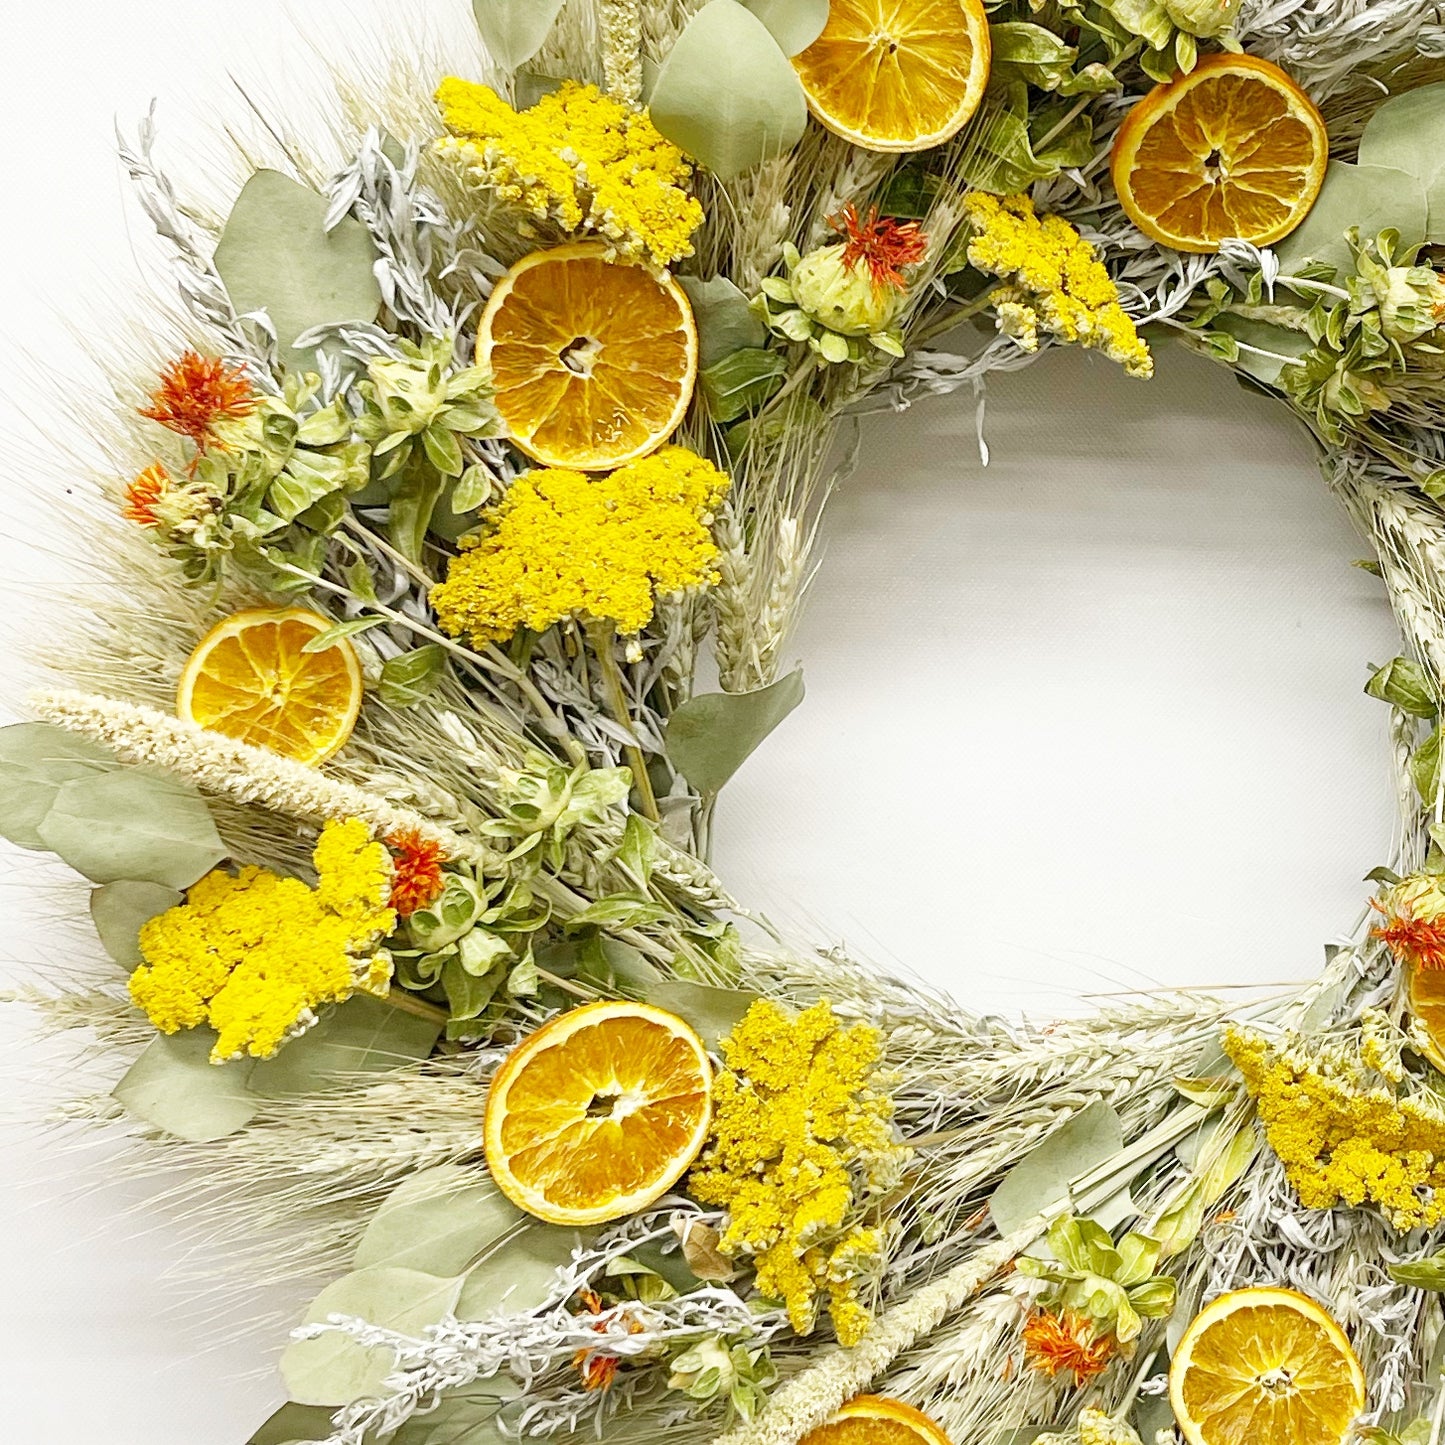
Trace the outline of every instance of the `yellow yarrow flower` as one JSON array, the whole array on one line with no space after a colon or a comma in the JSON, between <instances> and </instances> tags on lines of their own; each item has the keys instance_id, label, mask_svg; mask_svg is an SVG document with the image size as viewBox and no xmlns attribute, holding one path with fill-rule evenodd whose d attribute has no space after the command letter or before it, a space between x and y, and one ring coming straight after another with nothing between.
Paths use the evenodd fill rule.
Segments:
<instances>
[{"instance_id":1,"label":"yellow yarrow flower","mask_svg":"<svg viewBox=\"0 0 1445 1445\"><path fill-rule=\"evenodd\" d=\"M1013 337L1026 352L1038 350L1040 328L1060 340L1099 350L1124 366L1127 373L1144 379L1153 375L1152 356L1120 302L1117 287L1089 243L1063 218L1052 214L1038 216L1027 194L999 197L975 190L963 200L971 233L966 252L970 265L1007 283L991 292L1000 330Z\"/></svg>"},{"instance_id":2,"label":"yellow yarrow flower","mask_svg":"<svg viewBox=\"0 0 1445 1445\"><path fill-rule=\"evenodd\" d=\"M1225 1035L1224 1050L1242 1073L1267 1136L1302 1204L1309 1208L1373 1204L1397 1231L1432 1226L1445 1219L1445 1111L1426 1095L1400 1096L1395 1065L1374 1037L1365 1039L1362 1058L1352 1059L1338 1051L1309 1053L1300 1044L1277 1048L1252 1031L1230 1029ZM1381 1082L1371 1080L1372 1068Z\"/></svg>"},{"instance_id":3,"label":"yellow yarrow flower","mask_svg":"<svg viewBox=\"0 0 1445 1445\"><path fill-rule=\"evenodd\" d=\"M465 184L489 190L539 221L551 221L567 233L590 232L613 242L620 251L662 267L693 253L691 236L703 219L701 204L685 188L692 171L682 152L658 133L647 113L595 88L569 80L528 109L518 112L487 86L449 77L437 90L437 100L450 135L437 143L438 156L453 165Z\"/></svg>"},{"instance_id":4,"label":"yellow yarrow flower","mask_svg":"<svg viewBox=\"0 0 1445 1445\"><path fill-rule=\"evenodd\" d=\"M388 851L357 818L325 825L313 854L319 878L316 888L252 865L235 874L214 870L190 889L186 901L145 923L138 940L145 962L130 976L131 997L163 1034L208 1023L219 1035L210 1057L217 1063L245 1055L268 1058L289 1038L315 1022L316 1006L342 1001L358 990L384 996L391 979L391 959L378 945L395 927L396 914L387 906L392 872Z\"/></svg>"},{"instance_id":5,"label":"yellow yarrow flower","mask_svg":"<svg viewBox=\"0 0 1445 1445\"><path fill-rule=\"evenodd\" d=\"M728 477L707 461L681 446L669 446L602 477L565 469L538 469L518 479L488 519L491 530L452 559L446 580L431 590L430 599L443 629L481 646L511 637L521 626L539 632L566 618L611 620L624 635L637 632L653 618L656 596L715 583L717 550L708 531L712 512L728 486Z\"/></svg>"},{"instance_id":6,"label":"yellow yarrow flower","mask_svg":"<svg viewBox=\"0 0 1445 1445\"><path fill-rule=\"evenodd\" d=\"M851 1346L865 1333L871 1316L857 1298L857 1280L876 1268L884 1247L880 1231L860 1224L862 1202L892 1186L909 1151L893 1139L891 1102L878 1071L881 1049L879 1031L865 1025L841 1026L824 1000L794 1017L769 1000L756 1001L722 1046L727 1069L715 1081L713 1122L709 1142L690 1176L689 1190L700 1202L725 1208L729 1217L719 1245L724 1254L751 1256L760 1293L783 1301L794 1329L805 1334L814 1328L820 1303L826 1299L838 1340Z\"/></svg>"}]
</instances>

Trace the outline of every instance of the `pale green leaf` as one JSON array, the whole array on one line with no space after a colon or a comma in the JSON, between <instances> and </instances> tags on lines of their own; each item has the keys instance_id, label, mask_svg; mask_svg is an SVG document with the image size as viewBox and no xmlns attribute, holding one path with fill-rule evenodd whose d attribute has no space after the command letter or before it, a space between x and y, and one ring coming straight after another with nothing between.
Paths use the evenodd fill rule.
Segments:
<instances>
[{"instance_id":1,"label":"pale green leaf","mask_svg":"<svg viewBox=\"0 0 1445 1445\"><path fill-rule=\"evenodd\" d=\"M762 689L745 693L718 693L697 695L681 706L669 721L666 733L667 752L674 765L701 795L716 794L764 739L804 698L803 674L799 670Z\"/></svg>"},{"instance_id":2,"label":"pale green leaf","mask_svg":"<svg viewBox=\"0 0 1445 1445\"><path fill-rule=\"evenodd\" d=\"M829 17L829 0L742 0L747 8L761 20L785 55L794 56L806 49L822 34Z\"/></svg>"},{"instance_id":3,"label":"pale green leaf","mask_svg":"<svg viewBox=\"0 0 1445 1445\"><path fill-rule=\"evenodd\" d=\"M309 1030L284 1044L273 1058L258 1062L251 1080L253 1092L269 1097L300 1095L354 1083L357 1075L387 1072L428 1056L440 1033L441 1022L421 1017L360 992L334 1008Z\"/></svg>"},{"instance_id":4,"label":"pale green leaf","mask_svg":"<svg viewBox=\"0 0 1445 1445\"><path fill-rule=\"evenodd\" d=\"M156 1035L112 1091L115 1098L132 1116L189 1142L204 1142L221 1138L244 1127L261 1107L261 1102L246 1086L254 1064L246 1058L217 1065L208 1061L216 1036L210 1029L198 1028L171 1035Z\"/></svg>"},{"instance_id":5,"label":"pale green leaf","mask_svg":"<svg viewBox=\"0 0 1445 1445\"><path fill-rule=\"evenodd\" d=\"M381 1204L358 1244L354 1261L357 1268L381 1265L401 1266L437 1276L458 1276L487 1248L529 1218L498 1192L484 1166L442 1165L419 1173L402 1182Z\"/></svg>"},{"instance_id":6,"label":"pale green leaf","mask_svg":"<svg viewBox=\"0 0 1445 1445\"><path fill-rule=\"evenodd\" d=\"M1388 227L1399 231L1403 245L1414 245L1422 240L1426 229L1427 207L1424 185L1405 171L1379 165L1356 165L1337 160L1330 162L1321 193L1303 223L1275 247L1283 274L1297 273L1307 262L1324 262L1347 272L1353 263L1344 232L1357 225L1362 236L1369 237Z\"/></svg>"},{"instance_id":7,"label":"pale green leaf","mask_svg":"<svg viewBox=\"0 0 1445 1445\"><path fill-rule=\"evenodd\" d=\"M1445 242L1445 81L1413 88L1389 99L1375 109L1361 135L1358 157L1360 164L1392 168L1412 175L1424 186L1427 206L1427 240L1436 243Z\"/></svg>"},{"instance_id":8,"label":"pale green leaf","mask_svg":"<svg viewBox=\"0 0 1445 1445\"><path fill-rule=\"evenodd\" d=\"M717 987L686 981L666 981L652 985L644 996L646 1001L675 1014L694 1029L708 1047L716 1052L722 1039L729 1035L757 997L755 993Z\"/></svg>"},{"instance_id":9,"label":"pale green leaf","mask_svg":"<svg viewBox=\"0 0 1445 1445\"><path fill-rule=\"evenodd\" d=\"M20 846L38 850L49 847L37 831L63 784L88 778L117 769L118 763L112 752L46 723L30 722L0 727L0 836Z\"/></svg>"},{"instance_id":10,"label":"pale green leaf","mask_svg":"<svg viewBox=\"0 0 1445 1445\"><path fill-rule=\"evenodd\" d=\"M168 777L127 769L64 783L38 830L44 844L71 866L98 884L122 880L152 882L179 890L190 886L226 856L226 851L203 799L193 786Z\"/></svg>"},{"instance_id":11,"label":"pale green leaf","mask_svg":"<svg viewBox=\"0 0 1445 1445\"><path fill-rule=\"evenodd\" d=\"M585 1232L533 1222L469 1272L454 1310L460 1320L479 1320L497 1312L518 1313L536 1308L556 1296L559 1270L571 1261L573 1250L596 1235L594 1230Z\"/></svg>"},{"instance_id":12,"label":"pale green leaf","mask_svg":"<svg viewBox=\"0 0 1445 1445\"><path fill-rule=\"evenodd\" d=\"M500 68L511 71L521 66L540 49L562 8L563 0L473 0L473 10L483 42L489 54Z\"/></svg>"},{"instance_id":13,"label":"pale green leaf","mask_svg":"<svg viewBox=\"0 0 1445 1445\"><path fill-rule=\"evenodd\" d=\"M422 1272L396 1267L374 1267L353 1272L324 1289L307 1311L304 1323L323 1323L333 1314L354 1317L411 1336L420 1336L427 1326L437 1323L453 1310L462 1286L460 1278L440 1279ZM329 1331L314 1339L293 1341L281 1355L281 1372L291 1399L296 1403L337 1407L380 1392L383 1381L395 1365L393 1351L379 1347L364 1347L340 1331Z\"/></svg>"},{"instance_id":14,"label":"pale green leaf","mask_svg":"<svg viewBox=\"0 0 1445 1445\"><path fill-rule=\"evenodd\" d=\"M498 1426L498 1416L501 1409L519 1390L507 1377L495 1377L470 1388L478 1392L445 1396L435 1410L412 1415L386 1445L498 1445L515 1440L515 1436L502 1433ZM614 1433L610 1428L606 1436L610 1440Z\"/></svg>"},{"instance_id":15,"label":"pale green leaf","mask_svg":"<svg viewBox=\"0 0 1445 1445\"><path fill-rule=\"evenodd\" d=\"M384 617L373 616L353 619L337 623L306 642L301 649L303 653L317 653L327 650L338 642L385 624L389 620Z\"/></svg>"},{"instance_id":16,"label":"pale green leaf","mask_svg":"<svg viewBox=\"0 0 1445 1445\"><path fill-rule=\"evenodd\" d=\"M762 347L766 340L766 329L741 290L728 278L719 276L706 280L691 276L679 276L678 280L689 298L697 325L699 349L699 366L704 369L737 350Z\"/></svg>"},{"instance_id":17,"label":"pale green leaf","mask_svg":"<svg viewBox=\"0 0 1445 1445\"><path fill-rule=\"evenodd\" d=\"M90 913L102 945L113 960L124 968L134 969L143 962L138 943L138 934L142 924L183 901L184 895L180 891L150 882L119 880L94 889L90 896Z\"/></svg>"},{"instance_id":18,"label":"pale green leaf","mask_svg":"<svg viewBox=\"0 0 1445 1445\"><path fill-rule=\"evenodd\" d=\"M298 335L318 325L351 321L368 322L375 318L382 298L372 268L378 256L369 234L359 222L347 216L328 233L324 224L329 204L323 196L279 172L265 169L256 171L244 185L227 221L213 261L238 312L266 311L276 332L283 361Z\"/></svg>"},{"instance_id":19,"label":"pale green leaf","mask_svg":"<svg viewBox=\"0 0 1445 1445\"><path fill-rule=\"evenodd\" d=\"M1000 1235L1006 1235L1021 1227L1034 1216L1065 1202L1075 1181L1113 1159L1123 1149L1123 1128L1117 1111L1101 1101L1095 1101L1056 1129L1006 1174L989 1201L989 1209Z\"/></svg>"},{"instance_id":20,"label":"pale green leaf","mask_svg":"<svg viewBox=\"0 0 1445 1445\"><path fill-rule=\"evenodd\" d=\"M440 644L429 643L387 660L382 669L378 690L382 701L392 708L407 708L417 705L432 693L445 675L447 657L445 649Z\"/></svg>"},{"instance_id":21,"label":"pale green leaf","mask_svg":"<svg viewBox=\"0 0 1445 1445\"><path fill-rule=\"evenodd\" d=\"M800 139L806 127L807 107L797 74L762 21L736 0L710 0L689 22L663 63L650 97L650 116L661 133L722 178L733 178L768 158L783 154Z\"/></svg>"},{"instance_id":22,"label":"pale green leaf","mask_svg":"<svg viewBox=\"0 0 1445 1445\"><path fill-rule=\"evenodd\" d=\"M412 562L419 562L432 517L446 483L446 478L431 466L410 463L392 493L387 516L387 531L393 546Z\"/></svg>"}]
</instances>

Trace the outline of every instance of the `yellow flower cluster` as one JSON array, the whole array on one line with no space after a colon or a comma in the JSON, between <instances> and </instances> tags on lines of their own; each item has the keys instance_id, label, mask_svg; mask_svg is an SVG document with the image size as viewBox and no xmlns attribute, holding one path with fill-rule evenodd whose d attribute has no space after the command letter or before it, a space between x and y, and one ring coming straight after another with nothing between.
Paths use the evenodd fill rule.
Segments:
<instances>
[{"instance_id":1,"label":"yellow flower cluster","mask_svg":"<svg viewBox=\"0 0 1445 1445\"><path fill-rule=\"evenodd\" d=\"M191 888L185 902L148 921L140 930L139 945L145 961L130 978L131 996L158 1029L166 1034L208 1023L219 1035L210 1055L215 1063L242 1056L271 1057L286 1039L315 1021L317 1005L342 1001L358 990L384 996L391 980L391 957L375 947L394 927L396 914L387 906L391 877L390 857L384 844L372 841L365 822L350 819L326 824L314 849L317 887L252 866L234 875L216 869Z\"/></svg>"},{"instance_id":2,"label":"yellow flower cluster","mask_svg":"<svg viewBox=\"0 0 1445 1445\"><path fill-rule=\"evenodd\" d=\"M1040 327L1058 339L1096 349L1123 365L1128 374L1145 379L1153 375L1152 355L1119 302L1118 289L1088 242L1062 217L1051 214L1036 216L1031 198L1024 194L1000 198L977 190L965 197L964 206L971 233L966 252L970 265L1007 283L991 293L1000 329L1030 352L1038 348Z\"/></svg>"},{"instance_id":3,"label":"yellow flower cluster","mask_svg":"<svg viewBox=\"0 0 1445 1445\"><path fill-rule=\"evenodd\" d=\"M1372 1203L1398 1231L1434 1225L1445 1219L1445 1111L1425 1096L1401 1096L1394 1090L1389 1055L1380 1058L1384 1083L1371 1081L1369 1058L1380 1050L1368 1039L1364 1058L1352 1058L1340 1050L1308 1052L1299 1046L1276 1048L1255 1032L1232 1029L1225 1034L1224 1049L1243 1075L1270 1144L1304 1206L1313 1208Z\"/></svg>"},{"instance_id":4,"label":"yellow flower cluster","mask_svg":"<svg viewBox=\"0 0 1445 1445\"><path fill-rule=\"evenodd\" d=\"M880 1039L877 1030L864 1025L841 1027L826 1000L793 1017L769 1000L756 1001L722 1046L727 1068L716 1081L712 1135L690 1178L690 1192L701 1202L725 1208L729 1218L719 1246L724 1254L752 1256L760 1293L784 1301L794 1330L806 1334L814 1327L821 1298L826 1297L836 1335L845 1346L858 1342L871 1318L857 1296L857 1278L876 1265L883 1248L879 1231L859 1223L864 1198L893 1186L908 1151L893 1139L891 1098L879 1086Z\"/></svg>"},{"instance_id":5,"label":"yellow flower cluster","mask_svg":"<svg viewBox=\"0 0 1445 1445\"><path fill-rule=\"evenodd\" d=\"M629 255L662 267L692 253L691 236L703 219L702 205L684 188L692 172L681 151L661 136L646 113L592 87L568 81L528 109L518 112L486 86L451 77L441 84L436 97L451 136L438 142L439 156L455 165L466 183L491 190L538 220L553 222L569 233L590 232L604 238Z\"/></svg>"},{"instance_id":6,"label":"yellow flower cluster","mask_svg":"<svg viewBox=\"0 0 1445 1445\"><path fill-rule=\"evenodd\" d=\"M523 626L539 633L564 618L611 619L624 634L635 633L653 618L656 595L716 583L716 549L708 530L712 512L728 485L727 476L685 447L669 446L602 477L565 469L535 469L515 482L489 518L491 530L452 560L447 578L429 594L441 625L451 634L469 636L477 646L508 638Z\"/></svg>"}]
</instances>

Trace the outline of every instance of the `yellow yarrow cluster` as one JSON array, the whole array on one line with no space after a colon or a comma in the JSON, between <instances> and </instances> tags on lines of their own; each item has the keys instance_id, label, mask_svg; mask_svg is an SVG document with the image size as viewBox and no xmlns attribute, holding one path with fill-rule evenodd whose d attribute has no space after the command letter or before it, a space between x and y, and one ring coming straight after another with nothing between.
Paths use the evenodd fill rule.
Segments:
<instances>
[{"instance_id":1,"label":"yellow yarrow cluster","mask_svg":"<svg viewBox=\"0 0 1445 1445\"><path fill-rule=\"evenodd\" d=\"M977 269L1006 281L992 293L1000 330L1014 338L1028 352L1038 349L1040 328L1059 339L1098 350L1123 365L1128 374L1145 379L1153 374L1152 356L1120 302L1117 287L1088 242L1062 217L1050 214L1038 216L1028 195L997 197L977 190L965 197L964 208L972 233L967 246L968 262Z\"/></svg>"},{"instance_id":2,"label":"yellow yarrow cluster","mask_svg":"<svg viewBox=\"0 0 1445 1445\"><path fill-rule=\"evenodd\" d=\"M1445 1219L1445 1111L1424 1096L1400 1096L1392 1086L1396 1081L1390 1051L1381 1049L1379 1038L1368 1039L1364 1059L1339 1052L1309 1052L1298 1045L1277 1048L1252 1031L1231 1030L1225 1036L1224 1049L1243 1075L1269 1142L1302 1204L1312 1209L1373 1203L1398 1231L1434 1225ZM1371 1081L1370 1058L1377 1056L1385 1082Z\"/></svg>"},{"instance_id":3,"label":"yellow yarrow cluster","mask_svg":"<svg viewBox=\"0 0 1445 1445\"><path fill-rule=\"evenodd\" d=\"M466 182L491 190L538 220L554 222L565 231L596 233L628 254L662 267L692 253L692 235L704 217L700 203L685 188L692 172L681 151L661 136L646 113L592 87L569 80L527 110L517 111L488 87L450 77L441 84L436 97L451 136L438 142L439 155L455 164Z\"/></svg>"},{"instance_id":4,"label":"yellow yarrow cluster","mask_svg":"<svg viewBox=\"0 0 1445 1445\"><path fill-rule=\"evenodd\" d=\"M375 946L394 929L396 914L387 906L392 870L388 851L358 818L326 824L314 850L317 887L252 866L234 875L216 869L191 888L185 902L148 921L141 929L138 942L145 961L130 978L130 995L160 1031L169 1034L208 1023L218 1034L211 1059L217 1063L245 1055L270 1058L287 1038L314 1022L317 1005L344 1000L356 991L386 994L391 976L391 957Z\"/></svg>"},{"instance_id":5,"label":"yellow yarrow cluster","mask_svg":"<svg viewBox=\"0 0 1445 1445\"><path fill-rule=\"evenodd\" d=\"M908 1151L893 1139L891 1098L881 1089L879 1032L865 1025L841 1027L826 1000L793 1017L770 1000L754 1003L722 1047L727 1068L716 1081L711 1139L691 1174L690 1191L699 1201L726 1209L729 1218L719 1246L725 1254L752 1256L760 1293L784 1301L794 1330L806 1334L814 1327L820 1302L826 1297L836 1335L845 1346L858 1342L871 1318L857 1298L857 1278L876 1265L883 1248L880 1232L859 1223L863 1199L893 1186Z\"/></svg>"},{"instance_id":6,"label":"yellow yarrow cluster","mask_svg":"<svg viewBox=\"0 0 1445 1445\"><path fill-rule=\"evenodd\" d=\"M653 616L656 596L716 582L716 549L708 530L712 512L728 485L727 476L685 447L669 446L602 477L565 469L536 469L515 482L489 518L490 531L452 560L446 581L431 590L431 603L443 628L480 646L511 637L521 626L539 632L566 618L611 620L624 635L639 631Z\"/></svg>"}]
</instances>

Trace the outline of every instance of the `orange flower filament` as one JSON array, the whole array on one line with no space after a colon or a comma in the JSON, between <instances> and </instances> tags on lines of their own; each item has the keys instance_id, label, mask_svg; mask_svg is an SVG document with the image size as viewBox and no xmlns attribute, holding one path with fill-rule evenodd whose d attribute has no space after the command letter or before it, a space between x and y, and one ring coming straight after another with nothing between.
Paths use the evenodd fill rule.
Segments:
<instances>
[{"instance_id":1,"label":"orange flower filament","mask_svg":"<svg viewBox=\"0 0 1445 1445\"><path fill-rule=\"evenodd\" d=\"M1073 1373L1075 1385L1082 1385L1102 1373L1109 1363L1114 1351L1114 1341L1108 1336L1096 1336L1089 1321L1067 1309L1060 1314L1041 1309L1025 1324L1022 1335L1027 1362L1036 1370L1052 1378L1065 1371Z\"/></svg>"},{"instance_id":2,"label":"orange flower filament","mask_svg":"<svg viewBox=\"0 0 1445 1445\"><path fill-rule=\"evenodd\" d=\"M386 840L393 856L393 878L389 905L402 917L407 917L436 900L441 894L444 884L443 864L444 856L439 845L422 837L418 831L412 829L394 835Z\"/></svg>"},{"instance_id":3,"label":"orange flower filament","mask_svg":"<svg viewBox=\"0 0 1445 1445\"><path fill-rule=\"evenodd\" d=\"M156 462L144 470L128 485L125 492L122 513L125 518L142 526L152 527L160 525L156 510L170 482L169 474L164 466Z\"/></svg>"},{"instance_id":4,"label":"orange flower filament","mask_svg":"<svg viewBox=\"0 0 1445 1445\"><path fill-rule=\"evenodd\" d=\"M1372 900L1372 905L1385 915L1386 923L1372 931L1374 936L1385 942L1396 961L1414 967L1433 970L1445 968L1445 922L1428 920L1416 917L1407 912L1391 913L1376 900Z\"/></svg>"},{"instance_id":5,"label":"orange flower filament","mask_svg":"<svg viewBox=\"0 0 1445 1445\"><path fill-rule=\"evenodd\" d=\"M618 1356L599 1353L589 1348L582 1348L574 1354L573 1363L579 1370L584 1387L589 1391L604 1390L610 1387L622 1363ZM582 1289L579 1298L586 1311L594 1315L605 1315L609 1309L592 1289ZM623 1316L621 1321L630 1335L641 1332L644 1326L634 1318ZM609 1327L609 1321L600 1320L591 1327L605 1336Z\"/></svg>"},{"instance_id":6,"label":"orange flower filament","mask_svg":"<svg viewBox=\"0 0 1445 1445\"><path fill-rule=\"evenodd\" d=\"M849 203L828 223L847 240L841 261L848 269L853 270L861 263L866 265L874 286L880 290L889 287L902 290L907 283L901 267L919 262L926 254L927 238L916 222L879 217L877 205L871 206L865 217L860 215L855 205Z\"/></svg>"},{"instance_id":7,"label":"orange flower filament","mask_svg":"<svg viewBox=\"0 0 1445 1445\"><path fill-rule=\"evenodd\" d=\"M215 441L214 430L219 422L246 417L258 404L250 382L242 368L230 368L219 358L204 357L193 350L187 350L163 371L149 407L140 409L140 414L192 440L201 451Z\"/></svg>"}]
</instances>

